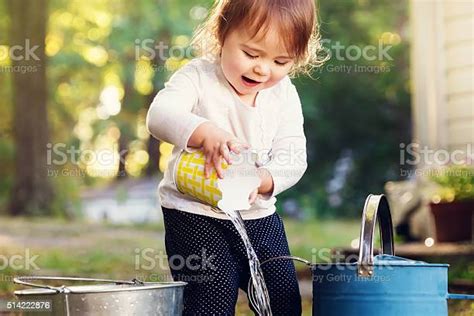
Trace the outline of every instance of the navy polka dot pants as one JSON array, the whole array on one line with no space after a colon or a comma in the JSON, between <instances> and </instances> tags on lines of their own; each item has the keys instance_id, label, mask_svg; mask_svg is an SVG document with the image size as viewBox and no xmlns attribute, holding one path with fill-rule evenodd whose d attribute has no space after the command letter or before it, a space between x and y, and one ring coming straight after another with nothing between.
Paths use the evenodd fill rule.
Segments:
<instances>
[{"instance_id":1,"label":"navy polka dot pants","mask_svg":"<svg viewBox=\"0 0 474 316\"><path fill-rule=\"evenodd\" d=\"M165 243L170 269L174 280L187 282L184 291L184 315L234 315L239 288L247 292L247 287L250 276L250 271L246 251L240 236L230 220L224 220L162 207L164 216L165 232ZM301 315L301 299L294 265L291 260L273 260L261 266L270 298L271 308L273 315ZM253 220L245 220L247 233L258 257L261 262L273 257L290 255L282 219L277 213L266 217ZM255 309L251 307L255 314Z\"/></svg>"}]
</instances>

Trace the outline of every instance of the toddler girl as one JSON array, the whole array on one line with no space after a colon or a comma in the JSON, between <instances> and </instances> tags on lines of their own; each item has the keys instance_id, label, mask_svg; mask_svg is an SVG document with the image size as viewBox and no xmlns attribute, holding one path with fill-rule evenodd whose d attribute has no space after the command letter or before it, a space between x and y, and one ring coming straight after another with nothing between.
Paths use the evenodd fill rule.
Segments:
<instances>
[{"instance_id":1,"label":"toddler girl","mask_svg":"<svg viewBox=\"0 0 474 316\"><path fill-rule=\"evenodd\" d=\"M317 55L319 45L314 0L217 0L205 23L197 30L192 43L198 48L200 55L178 70L169 80L153 101L147 116L147 129L156 138L174 145L169 164L159 188L165 227L165 244L173 280L188 282L184 291L184 315L234 315L239 288L246 292L250 274L246 252L238 233L226 215L199 201L178 191L173 179L173 168L181 151L203 150L205 157L205 173L208 178L213 171L221 178L226 177L220 163L232 164L230 152L238 153L247 147L272 160L258 168L261 185L249 198L252 208L241 212L251 242L261 262L273 257L290 255L282 220L275 210L276 195L296 184L306 170L306 140L303 129L303 114L298 94L288 75L305 73L322 62ZM262 266L273 315L301 315L301 301L294 264L287 260L274 260Z\"/></svg>"}]
</instances>

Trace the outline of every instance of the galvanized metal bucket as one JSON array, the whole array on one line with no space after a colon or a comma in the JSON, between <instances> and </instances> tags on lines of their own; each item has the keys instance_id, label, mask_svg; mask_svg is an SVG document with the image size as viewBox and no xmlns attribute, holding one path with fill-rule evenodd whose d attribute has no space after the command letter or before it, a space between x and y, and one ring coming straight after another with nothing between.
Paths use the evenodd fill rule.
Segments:
<instances>
[{"instance_id":1,"label":"galvanized metal bucket","mask_svg":"<svg viewBox=\"0 0 474 316\"><path fill-rule=\"evenodd\" d=\"M128 281L84 278L64 277L27 276L14 278L14 283L34 287L34 289L19 290L14 292L20 301L33 302L50 302L50 307L47 314L60 316L67 315L170 315L177 316L183 313L183 293L186 282L166 282L154 283L135 280ZM103 283L103 284L64 286L58 287L28 282L33 280L50 281L55 281ZM38 315L38 311L31 310L30 314L24 311L23 315Z\"/></svg>"}]
</instances>

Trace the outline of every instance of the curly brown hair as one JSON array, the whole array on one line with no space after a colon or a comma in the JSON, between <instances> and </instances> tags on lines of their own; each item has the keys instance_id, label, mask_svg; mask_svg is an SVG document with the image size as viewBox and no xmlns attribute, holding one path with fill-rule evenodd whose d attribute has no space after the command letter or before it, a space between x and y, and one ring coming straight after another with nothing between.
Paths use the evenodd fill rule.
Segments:
<instances>
[{"instance_id":1,"label":"curly brown hair","mask_svg":"<svg viewBox=\"0 0 474 316\"><path fill-rule=\"evenodd\" d=\"M238 28L249 30L252 38L265 33L274 22L278 27L285 47L294 59L294 64L290 72L290 77L301 73L310 75L313 68L321 66L328 58L321 47L320 37L314 0L216 0L205 22L198 27L193 37L191 45L196 49L198 55L215 60L220 54L221 48L227 35L232 31Z\"/></svg>"}]
</instances>

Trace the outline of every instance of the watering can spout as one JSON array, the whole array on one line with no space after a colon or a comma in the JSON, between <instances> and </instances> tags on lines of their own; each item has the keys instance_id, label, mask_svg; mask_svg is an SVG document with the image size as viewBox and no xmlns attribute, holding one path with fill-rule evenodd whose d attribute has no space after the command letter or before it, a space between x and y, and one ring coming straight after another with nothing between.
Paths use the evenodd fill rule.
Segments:
<instances>
[{"instance_id":1,"label":"watering can spout","mask_svg":"<svg viewBox=\"0 0 474 316\"><path fill-rule=\"evenodd\" d=\"M474 300L474 295L466 294L462 294L448 293L447 295L447 299L467 300Z\"/></svg>"}]
</instances>

